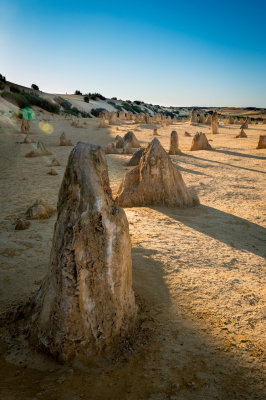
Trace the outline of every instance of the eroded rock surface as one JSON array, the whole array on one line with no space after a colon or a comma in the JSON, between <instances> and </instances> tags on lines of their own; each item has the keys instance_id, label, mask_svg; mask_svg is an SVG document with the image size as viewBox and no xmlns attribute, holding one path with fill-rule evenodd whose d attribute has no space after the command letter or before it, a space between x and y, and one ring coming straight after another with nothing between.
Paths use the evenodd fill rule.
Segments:
<instances>
[{"instance_id":1,"label":"eroded rock surface","mask_svg":"<svg viewBox=\"0 0 266 400\"><path fill-rule=\"evenodd\" d=\"M176 131L172 131L171 133L170 140L170 144L169 155L181 155L182 153L178 146L178 135Z\"/></svg>"},{"instance_id":2,"label":"eroded rock surface","mask_svg":"<svg viewBox=\"0 0 266 400\"><path fill-rule=\"evenodd\" d=\"M190 150L190 151L205 150L213 150L211 146L208 141L207 137L206 137L205 133L201 132L199 133L195 133L197 134L193 137L192 144Z\"/></svg>"},{"instance_id":3,"label":"eroded rock surface","mask_svg":"<svg viewBox=\"0 0 266 400\"><path fill-rule=\"evenodd\" d=\"M184 182L181 174L173 164L171 160L157 138L154 138L143 153L138 166L125 175L118 191L116 198L117 203L124 207L129 207L161 204L172 207L178 206L182 207L193 206L198 203L198 199L190 193Z\"/></svg>"},{"instance_id":4,"label":"eroded rock surface","mask_svg":"<svg viewBox=\"0 0 266 400\"><path fill-rule=\"evenodd\" d=\"M110 348L116 340L127 334L134 323L136 312L135 300L132 285L131 247L128 223L124 210L117 206L113 200L108 178L107 165L103 150L98 146L79 142L71 152L59 193L58 204L58 217L55 226L48 274L35 297L25 309L25 313L28 323L29 339L33 345L46 351L61 361L67 361L75 357L92 358L97 354Z\"/></svg>"}]
</instances>

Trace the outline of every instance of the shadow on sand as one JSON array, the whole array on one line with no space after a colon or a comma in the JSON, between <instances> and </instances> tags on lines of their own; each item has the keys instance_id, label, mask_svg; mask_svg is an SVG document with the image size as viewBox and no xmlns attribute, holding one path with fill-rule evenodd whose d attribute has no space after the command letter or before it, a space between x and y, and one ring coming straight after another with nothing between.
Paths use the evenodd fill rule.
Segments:
<instances>
[{"instance_id":1,"label":"shadow on sand","mask_svg":"<svg viewBox=\"0 0 266 400\"><path fill-rule=\"evenodd\" d=\"M202 205L191 209L172 209L160 207L154 207L152 208L196 230L239 250L250 252L261 257L266 257L266 229L259 225L253 223L247 220L211 207Z\"/></svg>"}]
</instances>

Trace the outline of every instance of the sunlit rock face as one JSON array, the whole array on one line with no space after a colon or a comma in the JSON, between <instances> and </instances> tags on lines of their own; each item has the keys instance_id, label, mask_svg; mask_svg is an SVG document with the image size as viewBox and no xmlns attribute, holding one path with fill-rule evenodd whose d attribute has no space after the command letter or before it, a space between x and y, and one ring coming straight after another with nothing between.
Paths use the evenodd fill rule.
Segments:
<instances>
[{"instance_id":1,"label":"sunlit rock face","mask_svg":"<svg viewBox=\"0 0 266 400\"><path fill-rule=\"evenodd\" d=\"M182 153L178 146L179 146L178 135L176 131L172 131L171 133L170 140L170 144L169 155L181 155Z\"/></svg>"},{"instance_id":2,"label":"sunlit rock face","mask_svg":"<svg viewBox=\"0 0 266 400\"><path fill-rule=\"evenodd\" d=\"M132 283L131 247L128 222L124 211L114 203L109 183L106 160L102 149L98 146L79 142L71 152L59 194L58 203L58 216L55 226L48 274L41 286L38 293L29 306L28 330L31 343L62 361L67 361L75 357L93 357L97 354L110 349L117 340L128 334L135 321L136 309Z\"/></svg>"},{"instance_id":3,"label":"sunlit rock face","mask_svg":"<svg viewBox=\"0 0 266 400\"><path fill-rule=\"evenodd\" d=\"M205 150L213 150L207 139L206 135L202 132L197 132L193 138L192 143L190 150L190 151Z\"/></svg>"},{"instance_id":4,"label":"sunlit rock face","mask_svg":"<svg viewBox=\"0 0 266 400\"><path fill-rule=\"evenodd\" d=\"M172 207L178 206L183 207L193 206L199 203L196 196L191 194L184 182L181 174L173 164L171 160L157 138L154 138L145 150L142 155L138 166L129 172L125 174L116 197L117 204L125 207L129 207L151 205L164 205Z\"/></svg>"},{"instance_id":5,"label":"sunlit rock face","mask_svg":"<svg viewBox=\"0 0 266 400\"><path fill-rule=\"evenodd\" d=\"M211 122L211 126L212 134L216 134L220 133L218 131L218 115L216 111L215 111L212 116Z\"/></svg>"}]
</instances>

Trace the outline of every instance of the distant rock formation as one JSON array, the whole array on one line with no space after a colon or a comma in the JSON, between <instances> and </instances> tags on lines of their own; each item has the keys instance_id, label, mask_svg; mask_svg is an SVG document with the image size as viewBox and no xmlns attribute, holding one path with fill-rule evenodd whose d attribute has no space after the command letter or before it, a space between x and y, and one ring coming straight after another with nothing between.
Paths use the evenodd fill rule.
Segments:
<instances>
[{"instance_id":1,"label":"distant rock formation","mask_svg":"<svg viewBox=\"0 0 266 400\"><path fill-rule=\"evenodd\" d=\"M198 133L195 133L197 134L193 137L192 144L190 150L190 151L205 150L213 150L207 139L206 135L202 132Z\"/></svg>"},{"instance_id":2,"label":"distant rock formation","mask_svg":"<svg viewBox=\"0 0 266 400\"><path fill-rule=\"evenodd\" d=\"M117 114L116 112L112 112L109 119L109 125L117 125Z\"/></svg>"},{"instance_id":3,"label":"distant rock formation","mask_svg":"<svg viewBox=\"0 0 266 400\"><path fill-rule=\"evenodd\" d=\"M15 230L24 230L29 228L30 226L30 221L27 220L23 218L20 218L16 220L15 225Z\"/></svg>"},{"instance_id":4,"label":"distant rock formation","mask_svg":"<svg viewBox=\"0 0 266 400\"><path fill-rule=\"evenodd\" d=\"M140 148L139 150L135 151L135 152L132 157L127 164L129 166L135 166L139 165L140 160L143 153L145 149L144 147Z\"/></svg>"},{"instance_id":5,"label":"distant rock formation","mask_svg":"<svg viewBox=\"0 0 266 400\"><path fill-rule=\"evenodd\" d=\"M28 135L26 135L25 139L24 137L24 142L22 143L29 144L36 143L35 139L32 138Z\"/></svg>"},{"instance_id":6,"label":"distant rock formation","mask_svg":"<svg viewBox=\"0 0 266 400\"><path fill-rule=\"evenodd\" d=\"M135 135L132 131L127 132L124 136L124 144L129 143L130 143L132 148L137 148L141 147L141 146L138 140Z\"/></svg>"},{"instance_id":7,"label":"distant rock formation","mask_svg":"<svg viewBox=\"0 0 266 400\"><path fill-rule=\"evenodd\" d=\"M105 116L102 116L100 119L100 121L98 127L99 128L104 128L108 127L108 123L106 123Z\"/></svg>"},{"instance_id":8,"label":"distant rock formation","mask_svg":"<svg viewBox=\"0 0 266 400\"><path fill-rule=\"evenodd\" d=\"M184 136L187 137L191 137L191 134L189 132L185 131Z\"/></svg>"},{"instance_id":9,"label":"distant rock formation","mask_svg":"<svg viewBox=\"0 0 266 400\"><path fill-rule=\"evenodd\" d=\"M116 149L117 148L123 148L124 144L124 139L119 135L118 134L115 138Z\"/></svg>"},{"instance_id":10,"label":"distant rock formation","mask_svg":"<svg viewBox=\"0 0 266 400\"><path fill-rule=\"evenodd\" d=\"M51 155L50 151L49 153L45 146L42 142L38 141L36 145L35 149L25 155L25 157L32 158L30 157L35 157Z\"/></svg>"},{"instance_id":11,"label":"distant rock formation","mask_svg":"<svg viewBox=\"0 0 266 400\"><path fill-rule=\"evenodd\" d=\"M212 116L211 122L211 126L212 134L217 134L219 133L218 128L218 113L215 111Z\"/></svg>"},{"instance_id":12,"label":"distant rock formation","mask_svg":"<svg viewBox=\"0 0 266 400\"><path fill-rule=\"evenodd\" d=\"M155 127L153 130L153 136L159 136L158 131L157 127L156 129Z\"/></svg>"},{"instance_id":13,"label":"distant rock formation","mask_svg":"<svg viewBox=\"0 0 266 400\"><path fill-rule=\"evenodd\" d=\"M161 204L172 207L187 207L197 205L198 201L197 197L192 195L185 185L181 174L173 164L171 160L157 138L154 138L142 154L139 165L131 171L126 173L121 184L116 197L117 203L124 207L129 207Z\"/></svg>"},{"instance_id":14,"label":"distant rock formation","mask_svg":"<svg viewBox=\"0 0 266 400\"><path fill-rule=\"evenodd\" d=\"M259 141L257 146L256 149L265 149L266 147L266 135L260 135L259 137Z\"/></svg>"},{"instance_id":15,"label":"distant rock formation","mask_svg":"<svg viewBox=\"0 0 266 400\"><path fill-rule=\"evenodd\" d=\"M247 138L247 136L244 130L241 128L239 135L236 136L236 138Z\"/></svg>"},{"instance_id":16,"label":"distant rock formation","mask_svg":"<svg viewBox=\"0 0 266 400\"><path fill-rule=\"evenodd\" d=\"M207 125L211 125L212 118L210 114L207 114L206 118L205 119L205 124Z\"/></svg>"},{"instance_id":17,"label":"distant rock formation","mask_svg":"<svg viewBox=\"0 0 266 400\"><path fill-rule=\"evenodd\" d=\"M194 109L192 109L191 117L190 121L191 125L196 125L198 123L198 119L196 110Z\"/></svg>"},{"instance_id":18,"label":"distant rock formation","mask_svg":"<svg viewBox=\"0 0 266 400\"><path fill-rule=\"evenodd\" d=\"M21 132L25 134L29 134L30 132L30 125L29 120L25 119L22 116L21 131Z\"/></svg>"},{"instance_id":19,"label":"distant rock formation","mask_svg":"<svg viewBox=\"0 0 266 400\"><path fill-rule=\"evenodd\" d=\"M55 158L53 158L50 165L52 167L56 166L60 166L60 165L59 161Z\"/></svg>"},{"instance_id":20,"label":"distant rock formation","mask_svg":"<svg viewBox=\"0 0 266 400\"><path fill-rule=\"evenodd\" d=\"M48 274L41 286L38 293L23 310L26 321L29 340L36 347L51 355L62 362L67 362L73 358L92 359L102 353L111 350L116 341L127 335L135 322L136 308L132 282L131 247L128 223L124 210L115 205L110 188L106 161L103 152L99 146L79 142L71 152L59 194L58 203L58 216L54 231Z\"/></svg>"},{"instance_id":21,"label":"distant rock formation","mask_svg":"<svg viewBox=\"0 0 266 400\"><path fill-rule=\"evenodd\" d=\"M178 146L178 135L176 131L175 130L171 132L170 141L170 148L168 154L171 155L181 155L182 153Z\"/></svg>"},{"instance_id":22,"label":"distant rock formation","mask_svg":"<svg viewBox=\"0 0 266 400\"><path fill-rule=\"evenodd\" d=\"M51 206L45 201L41 199L39 199L35 201L35 203L31 206L30 206L26 212L26 218L29 219L47 219L49 218L56 213L56 209Z\"/></svg>"},{"instance_id":23,"label":"distant rock formation","mask_svg":"<svg viewBox=\"0 0 266 400\"><path fill-rule=\"evenodd\" d=\"M109 143L105 149L105 154L119 154L119 152L116 146L116 143L114 142L110 142L112 143Z\"/></svg>"},{"instance_id":24,"label":"distant rock formation","mask_svg":"<svg viewBox=\"0 0 266 400\"><path fill-rule=\"evenodd\" d=\"M58 174L55 168L51 168L49 172L48 173L49 175L54 176L58 175Z\"/></svg>"},{"instance_id":25,"label":"distant rock formation","mask_svg":"<svg viewBox=\"0 0 266 400\"><path fill-rule=\"evenodd\" d=\"M246 117L246 119L241 125L240 129L248 129L248 120Z\"/></svg>"},{"instance_id":26,"label":"distant rock formation","mask_svg":"<svg viewBox=\"0 0 266 400\"><path fill-rule=\"evenodd\" d=\"M201 112L199 118L199 123L204 123L205 119L205 116L203 112Z\"/></svg>"},{"instance_id":27,"label":"distant rock formation","mask_svg":"<svg viewBox=\"0 0 266 400\"><path fill-rule=\"evenodd\" d=\"M60 146L73 146L73 145L70 139L67 139L65 133L63 132L60 137Z\"/></svg>"}]
</instances>

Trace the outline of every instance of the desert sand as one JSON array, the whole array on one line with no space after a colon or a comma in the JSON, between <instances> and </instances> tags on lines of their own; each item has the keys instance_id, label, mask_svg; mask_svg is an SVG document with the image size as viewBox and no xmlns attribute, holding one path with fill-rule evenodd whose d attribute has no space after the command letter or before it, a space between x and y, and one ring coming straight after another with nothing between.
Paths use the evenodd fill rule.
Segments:
<instances>
[{"instance_id":1,"label":"desert sand","mask_svg":"<svg viewBox=\"0 0 266 400\"><path fill-rule=\"evenodd\" d=\"M191 126L189 122L178 122L158 129L160 142L168 152L171 131L176 129L182 154L170 157L181 173L186 185L197 192L201 204L194 208L143 207L124 208L129 222L132 245L133 285L139 310L139 322L134 336L119 345L110 356L85 364L72 363L60 365L47 356L33 351L20 338L9 334L2 316L0 366L1 375L0 398L6 400L32 400L125 399L173 400L218 399L222 400L263 399L266 395L263 390L265 337L265 293L266 219L265 214L266 150L256 150L259 135L266 134L266 124L250 125L247 131L247 138L234 138L239 132L239 125L219 125L219 134L212 136L210 125ZM133 124L129 121L119 121L117 126L98 128L99 118L80 119L88 124L82 128L71 127L72 119L36 111L36 118L31 124L32 137L44 143L51 155L33 158L24 157L35 145L23 143L25 135L20 132L20 122L4 116L0 127L0 162L1 174L0 185L1 207L0 213L1 235L0 255L1 259L0 311L3 316L35 294L47 271L53 232L56 216L43 220L32 220L29 229L19 231L14 230L15 219L23 216L28 207L41 198L56 208L58 193L71 147L58 145L63 132L74 145L79 141L107 146L118 134L122 136L131 129L144 147L153 139L154 124ZM106 155L113 194L117 191L125 172L133 168L126 165L132 155ZM189 151L193 136L200 131L205 133L214 151ZM52 176L48 174L53 157L61 163L55 167L58 175ZM44 117L53 129L40 130L39 123ZM185 131L191 133L191 137L184 137Z\"/></svg>"}]
</instances>

